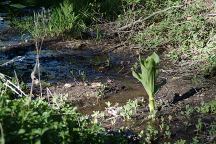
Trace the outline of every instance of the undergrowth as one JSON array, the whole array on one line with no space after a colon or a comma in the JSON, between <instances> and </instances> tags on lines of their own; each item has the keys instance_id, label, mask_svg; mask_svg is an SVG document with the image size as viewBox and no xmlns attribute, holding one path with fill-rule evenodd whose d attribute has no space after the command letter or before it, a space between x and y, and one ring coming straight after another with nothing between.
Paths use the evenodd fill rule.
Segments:
<instances>
[{"instance_id":1,"label":"undergrowth","mask_svg":"<svg viewBox=\"0 0 216 144\"><path fill-rule=\"evenodd\" d=\"M189 63L190 66L198 66L202 65L201 69L206 68L202 66L204 65L212 65L213 61L215 48L215 38L216 32L215 30L216 26L214 21L210 21L210 18L206 15L216 8L212 4L213 8L209 8L204 1L193 1L189 4L186 4L182 1L164 1L165 4L157 7L155 3L151 6L155 11L151 13L157 13L145 21L143 21L144 25L141 30L140 30L135 34L131 37L132 42L141 45L142 49L144 50L148 49L155 50L162 48L166 49L168 53L168 57L174 61ZM141 12L145 14L146 8Z\"/></svg>"},{"instance_id":2,"label":"undergrowth","mask_svg":"<svg viewBox=\"0 0 216 144\"><path fill-rule=\"evenodd\" d=\"M6 143L105 143L105 141L108 141L116 143L126 141L120 137L113 137L105 134L105 129L98 125L92 122L86 117L77 112L75 108L69 105L65 104L58 108L52 106L52 103L48 103L45 99L38 99L32 100L27 97L25 97L18 99L11 99L12 93L8 93L9 91L0 83L1 92L0 99L0 127L1 143L5 142Z\"/></svg>"},{"instance_id":3,"label":"undergrowth","mask_svg":"<svg viewBox=\"0 0 216 144\"><path fill-rule=\"evenodd\" d=\"M64 1L60 6L51 10L47 10L43 9L39 13L35 13L34 16L31 16L25 17L19 20L20 19L13 19L12 24L16 27L23 32L29 32L34 38L36 34L41 36L42 35L48 38L51 37L62 35L63 33L67 33L73 30L76 31L80 31L85 28L85 25L82 20L80 15L76 15L74 11L73 4L69 3L68 1ZM35 19L38 19L38 24L37 29L33 28L36 27L34 23Z\"/></svg>"}]
</instances>

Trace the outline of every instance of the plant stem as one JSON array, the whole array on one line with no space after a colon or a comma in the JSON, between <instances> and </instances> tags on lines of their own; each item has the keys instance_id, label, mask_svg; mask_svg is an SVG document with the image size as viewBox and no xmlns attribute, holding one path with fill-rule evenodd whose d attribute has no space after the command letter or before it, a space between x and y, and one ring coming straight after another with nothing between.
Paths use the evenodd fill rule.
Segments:
<instances>
[{"instance_id":1,"label":"plant stem","mask_svg":"<svg viewBox=\"0 0 216 144\"><path fill-rule=\"evenodd\" d=\"M152 94L151 96L150 94L149 99L149 107L150 113L154 115L155 113L155 101Z\"/></svg>"}]
</instances>

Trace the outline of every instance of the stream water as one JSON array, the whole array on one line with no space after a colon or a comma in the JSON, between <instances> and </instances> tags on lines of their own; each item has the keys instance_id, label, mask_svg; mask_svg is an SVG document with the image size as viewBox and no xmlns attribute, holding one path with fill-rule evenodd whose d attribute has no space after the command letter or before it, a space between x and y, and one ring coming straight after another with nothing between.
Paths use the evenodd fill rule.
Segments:
<instances>
[{"instance_id":1,"label":"stream water","mask_svg":"<svg viewBox=\"0 0 216 144\"><path fill-rule=\"evenodd\" d=\"M142 87L135 82L130 80L118 73L122 69L121 62L121 58L118 56L112 53L100 55L96 55L92 50L88 49L83 50L79 50L64 48L59 49L57 48L49 48L44 45L41 52L40 57L41 79L46 82L50 83L51 85L55 85L60 82L67 83L76 80L85 80L89 81L94 80L100 78L105 78L110 77L115 80L122 80L123 85L125 85L129 88L127 90L123 90L119 92L114 94L93 107L88 107L80 110L85 113L90 113L94 110L102 110L105 106L105 101L109 101L113 103L125 104L128 100L145 95ZM34 45L24 46L20 46L20 43L25 43L30 39L30 35L22 35L15 31L10 27L9 22L6 17L8 15L5 13L0 13L0 72L8 75L13 77L15 72L20 80L30 84L31 80L30 75L35 64L35 59L36 53Z\"/></svg>"}]
</instances>

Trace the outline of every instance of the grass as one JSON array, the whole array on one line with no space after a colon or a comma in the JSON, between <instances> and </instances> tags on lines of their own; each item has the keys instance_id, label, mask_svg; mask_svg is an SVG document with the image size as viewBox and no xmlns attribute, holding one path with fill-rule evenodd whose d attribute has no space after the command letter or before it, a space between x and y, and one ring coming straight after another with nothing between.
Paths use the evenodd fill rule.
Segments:
<instances>
[{"instance_id":1,"label":"grass","mask_svg":"<svg viewBox=\"0 0 216 144\"><path fill-rule=\"evenodd\" d=\"M15 25L14 26L18 28L24 32L26 32L26 31L31 34L34 39L36 39L42 37L46 37L46 38L63 35L61 34L66 33L68 33L73 30L79 31L80 30L86 27L85 26L85 25L80 18L80 15L75 15L74 8L72 4L67 1L65 1L59 5L59 7L53 9L49 11L50 10L45 10L45 9L38 13L35 13L33 18L32 16L19 20L15 19L11 22ZM34 21L37 20L37 26L35 29L35 26Z\"/></svg>"},{"instance_id":2,"label":"grass","mask_svg":"<svg viewBox=\"0 0 216 144\"><path fill-rule=\"evenodd\" d=\"M147 49L156 50L160 48L164 48L168 49L168 56L171 60L179 62L186 62L190 61L192 66L198 66L198 67L202 64L201 70L203 67L203 63L207 67L215 62L214 58L215 44L214 40L216 32L215 31L215 22L210 22L205 14L209 11L203 1L197 1L197 2L186 5L176 8L170 9L164 12L160 12L149 19L145 21L145 25L143 28L144 30L139 31L131 38L132 42L138 44L142 46L143 50ZM166 5L161 5L161 8L153 8L157 5L153 3L152 7L157 13L157 9L162 10L173 6L177 6L183 4L181 1L171 2L173 1L165 1ZM142 11L145 12L146 8Z\"/></svg>"},{"instance_id":3,"label":"grass","mask_svg":"<svg viewBox=\"0 0 216 144\"><path fill-rule=\"evenodd\" d=\"M34 19L39 17L40 21L39 27L37 30L41 33L45 34L47 38L66 35L80 36L82 31L86 31L87 27L88 26L93 23L99 22L100 24L102 21L102 19L113 19L118 16L117 15L119 12L119 7L121 7L121 2L122 1L118 0L114 2L110 0L101 1L87 0L89 1L81 0L64 0L63 2L59 2L58 0L53 2L53 6L50 2L51 8L49 9L41 9L39 13L35 13L35 16L28 16L24 18L19 19L15 18L12 19L12 25L18 28L22 33L27 32L29 32L33 37L33 39L36 32L35 30L34 32ZM97 31L97 39L99 39L99 34ZM41 25L45 23L45 27ZM56 3L60 3L57 5L56 7ZM33 4L36 5L38 4Z\"/></svg>"}]
</instances>

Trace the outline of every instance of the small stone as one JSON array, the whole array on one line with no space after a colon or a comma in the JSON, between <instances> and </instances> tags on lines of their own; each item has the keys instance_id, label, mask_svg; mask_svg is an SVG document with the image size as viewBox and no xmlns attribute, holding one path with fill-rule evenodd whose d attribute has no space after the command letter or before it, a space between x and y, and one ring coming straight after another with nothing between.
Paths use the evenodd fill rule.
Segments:
<instances>
[{"instance_id":1,"label":"small stone","mask_svg":"<svg viewBox=\"0 0 216 144\"><path fill-rule=\"evenodd\" d=\"M67 83L63 86L66 88L68 88L72 87L72 84Z\"/></svg>"},{"instance_id":2,"label":"small stone","mask_svg":"<svg viewBox=\"0 0 216 144\"><path fill-rule=\"evenodd\" d=\"M91 85L92 89L93 88L101 87L102 85L102 83L100 82L93 82Z\"/></svg>"}]
</instances>

